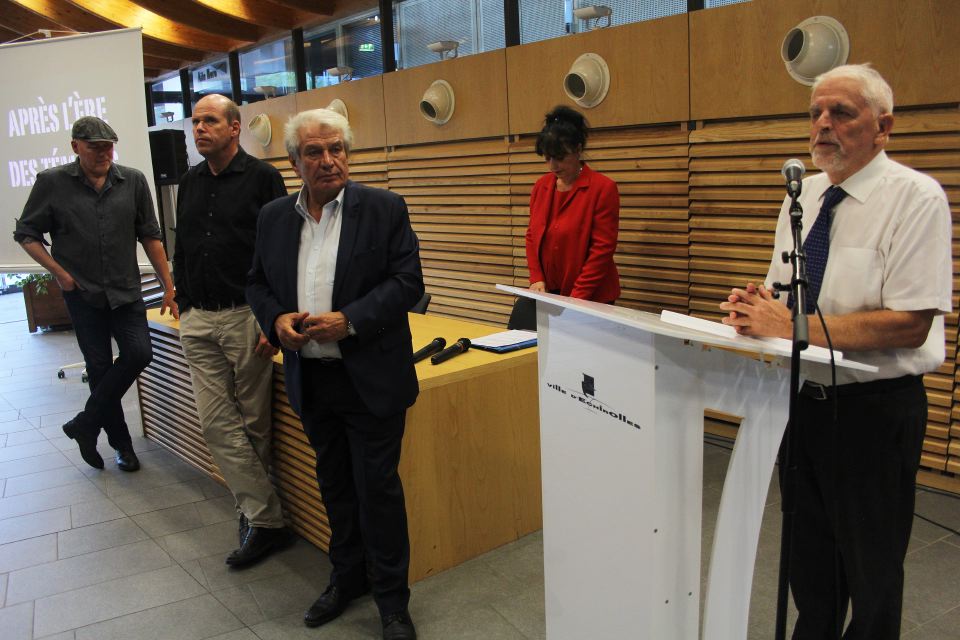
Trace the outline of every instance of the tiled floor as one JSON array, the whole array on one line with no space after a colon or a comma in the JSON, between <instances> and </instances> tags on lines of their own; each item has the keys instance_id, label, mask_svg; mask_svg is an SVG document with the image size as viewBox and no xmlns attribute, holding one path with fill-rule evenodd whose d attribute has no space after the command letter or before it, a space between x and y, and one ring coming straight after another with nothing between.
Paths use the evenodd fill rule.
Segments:
<instances>
[{"instance_id":1,"label":"tiled floor","mask_svg":"<svg viewBox=\"0 0 960 640\"><path fill-rule=\"evenodd\" d=\"M339 620L319 629L305 629L300 616L325 585L329 568L325 555L303 541L252 569L228 572L222 559L237 543L232 500L221 487L148 440L135 440L144 468L136 474L120 473L109 460L105 471L95 471L81 462L74 443L64 438L59 426L81 407L87 392L76 369L64 381L55 378L58 366L81 359L71 332L28 334L20 295L0 296L0 606L0 639L13 640L36 638L79 639L98 638L265 640L298 638L352 640L379 638L379 625L371 599L361 600ZM524 639L544 638L542 536L537 533L413 586L411 611L423 640ZM960 538L917 518L908 562L903 637L912 640L956 640L960 634ZM778 493L774 487L762 535L754 583L750 638L772 638L779 537ZM729 453L719 446L705 445L704 547L707 551ZM920 491L917 513L960 530L960 500ZM140 425L133 393L124 400L131 426Z\"/></svg>"}]
</instances>

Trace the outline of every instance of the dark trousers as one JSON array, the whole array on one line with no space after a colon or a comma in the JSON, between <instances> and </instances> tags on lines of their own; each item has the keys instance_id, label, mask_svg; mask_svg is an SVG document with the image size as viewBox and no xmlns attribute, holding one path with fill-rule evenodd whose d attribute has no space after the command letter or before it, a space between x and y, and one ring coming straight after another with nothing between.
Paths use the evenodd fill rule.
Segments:
<instances>
[{"instance_id":1,"label":"dark trousers","mask_svg":"<svg viewBox=\"0 0 960 640\"><path fill-rule=\"evenodd\" d=\"M381 616L405 610L409 600L408 572L409 566L409 543L404 495L398 468L405 422L405 411L386 418L379 418L372 415L359 397L342 364L325 365L314 359L301 359L303 396L301 417L306 435L316 452L318 482L331 528L329 555L333 568L330 582L349 594L362 592L367 582L367 563L372 567L372 590Z\"/></svg>"},{"instance_id":2,"label":"dark trousers","mask_svg":"<svg viewBox=\"0 0 960 640\"><path fill-rule=\"evenodd\" d=\"M915 484L927 414L927 400L920 376L900 378L893 389L876 390L864 395L839 395L838 424L833 428L833 401L800 396L798 448L790 454L796 465L796 507L790 569L790 582L799 615L793 634L794 640L824 640L837 638L838 625L844 620L849 602L853 618L842 637L846 640L895 640L899 638L904 578L903 565L912 526L915 495Z\"/></svg>"},{"instance_id":3,"label":"dark trousers","mask_svg":"<svg viewBox=\"0 0 960 640\"><path fill-rule=\"evenodd\" d=\"M113 309L91 305L76 291L64 292L64 297L74 328L78 344L84 357L91 393L82 412L78 416L78 422L84 430L98 435L101 427L106 432L109 444L113 449L124 450L133 448L120 400L151 360L152 355L144 303L140 300ZM111 337L117 342L118 356L114 362Z\"/></svg>"}]
</instances>

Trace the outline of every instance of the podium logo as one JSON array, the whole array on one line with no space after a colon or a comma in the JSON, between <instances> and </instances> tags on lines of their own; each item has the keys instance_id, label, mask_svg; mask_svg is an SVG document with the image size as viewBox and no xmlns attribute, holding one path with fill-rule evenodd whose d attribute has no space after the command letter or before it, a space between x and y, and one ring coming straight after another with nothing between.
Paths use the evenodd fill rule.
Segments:
<instances>
[{"instance_id":1,"label":"podium logo","mask_svg":"<svg viewBox=\"0 0 960 640\"><path fill-rule=\"evenodd\" d=\"M593 377L585 373L583 375L583 380L581 384L582 391L585 395L593 397L595 394L595 382Z\"/></svg>"},{"instance_id":2,"label":"podium logo","mask_svg":"<svg viewBox=\"0 0 960 640\"><path fill-rule=\"evenodd\" d=\"M597 390L595 378L587 373L583 373L580 389L564 387L557 383L548 381L546 386L549 390L574 401L592 413L598 413L630 426L638 430L642 428L639 424L597 397Z\"/></svg>"}]
</instances>

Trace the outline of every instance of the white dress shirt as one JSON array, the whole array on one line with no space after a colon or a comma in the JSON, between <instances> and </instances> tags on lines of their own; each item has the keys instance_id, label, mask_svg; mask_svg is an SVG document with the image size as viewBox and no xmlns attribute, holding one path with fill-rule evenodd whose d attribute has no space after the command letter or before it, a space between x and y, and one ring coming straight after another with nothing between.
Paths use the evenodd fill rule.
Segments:
<instances>
[{"instance_id":1,"label":"white dress shirt","mask_svg":"<svg viewBox=\"0 0 960 640\"><path fill-rule=\"evenodd\" d=\"M879 367L879 373L869 373L837 369L837 384L921 374L939 368L945 357L943 315L952 311L951 214L943 188L932 178L891 160L882 151L862 169L839 185L849 194L835 209L830 230L830 250L818 302L824 316L880 309L907 311L934 309L937 314L924 344L918 349L894 348L845 353L850 359ZM793 250L789 213L790 198L786 198L780 211L772 260L766 280L767 288L775 281L790 283L791 266L780 261L781 252ZM803 211L803 238L809 232L818 214L824 193L831 185L825 172L804 179L800 201ZM804 371L813 382L830 384L829 364L804 363ZM813 315L811 323L820 321Z\"/></svg>"},{"instance_id":2,"label":"white dress shirt","mask_svg":"<svg viewBox=\"0 0 960 640\"><path fill-rule=\"evenodd\" d=\"M332 299L342 222L342 208L344 189L340 190L336 198L323 206L319 223L311 216L307 207L307 189L303 186L294 207L304 220L301 230L299 247L297 277L297 292L298 310L308 312L312 315L332 311ZM337 342L321 343L311 340L299 350L302 358L342 358Z\"/></svg>"}]
</instances>

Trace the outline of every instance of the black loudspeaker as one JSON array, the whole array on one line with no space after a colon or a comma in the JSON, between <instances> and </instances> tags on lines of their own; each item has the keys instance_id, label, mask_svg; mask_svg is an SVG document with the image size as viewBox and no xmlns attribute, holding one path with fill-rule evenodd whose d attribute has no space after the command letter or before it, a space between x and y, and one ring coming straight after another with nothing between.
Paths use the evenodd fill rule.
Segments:
<instances>
[{"instance_id":1,"label":"black loudspeaker","mask_svg":"<svg viewBox=\"0 0 960 640\"><path fill-rule=\"evenodd\" d=\"M180 177L189 169L184 131L175 129L163 129L149 132L150 145L155 181L158 185L178 184Z\"/></svg>"}]
</instances>

